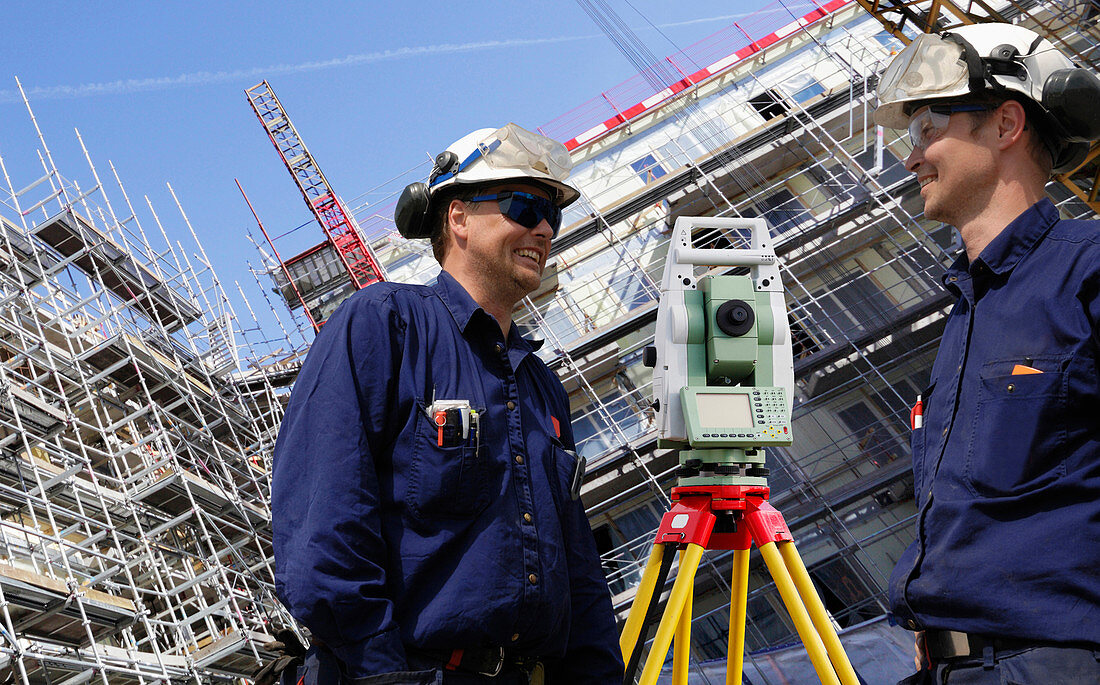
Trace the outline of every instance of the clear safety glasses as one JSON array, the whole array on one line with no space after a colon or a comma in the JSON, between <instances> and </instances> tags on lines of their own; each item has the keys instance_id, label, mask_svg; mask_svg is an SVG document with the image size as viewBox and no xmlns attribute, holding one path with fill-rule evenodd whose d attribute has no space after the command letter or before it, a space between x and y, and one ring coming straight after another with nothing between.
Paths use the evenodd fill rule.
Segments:
<instances>
[{"instance_id":1,"label":"clear safety glasses","mask_svg":"<svg viewBox=\"0 0 1100 685\"><path fill-rule=\"evenodd\" d=\"M913 148L924 150L929 145L939 139L947 129L951 115L958 112L984 111L989 109L987 105L973 104L959 104L955 105L934 105L925 107L917 111L910 120L908 127L909 138Z\"/></svg>"},{"instance_id":2,"label":"clear safety glasses","mask_svg":"<svg viewBox=\"0 0 1100 685\"><path fill-rule=\"evenodd\" d=\"M499 193L470 198L469 202L475 202L496 201L501 213L527 229L535 229L544 219L552 230L552 238L556 238L562 222L562 210L548 199L525 192L515 191L504 191Z\"/></svg>"}]
</instances>

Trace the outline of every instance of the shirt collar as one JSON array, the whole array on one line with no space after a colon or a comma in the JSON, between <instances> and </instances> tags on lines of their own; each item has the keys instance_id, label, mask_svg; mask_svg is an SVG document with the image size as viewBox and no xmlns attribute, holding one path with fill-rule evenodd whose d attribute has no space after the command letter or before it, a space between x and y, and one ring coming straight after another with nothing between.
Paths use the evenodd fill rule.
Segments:
<instances>
[{"instance_id":1,"label":"shirt collar","mask_svg":"<svg viewBox=\"0 0 1100 685\"><path fill-rule=\"evenodd\" d=\"M495 327L497 323L470 295L465 289L449 272L440 271L433 289L446 306L464 336L475 317L480 318ZM545 340L530 340L522 336L514 322L509 330L507 347L525 351L536 351L544 344Z\"/></svg>"},{"instance_id":2,"label":"shirt collar","mask_svg":"<svg viewBox=\"0 0 1100 685\"><path fill-rule=\"evenodd\" d=\"M983 250L976 260L971 264L964 250L943 276L943 281L948 290L956 290L955 283L975 272L976 268L986 267L991 273L1002 274L1011 271L1016 265L1046 234L1059 219L1058 210L1048 198L1044 198L1031 206L1005 227Z\"/></svg>"},{"instance_id":3,"label":"shirt collar","mask_svg":"<svg viewBox=\"0 0 1100 685\"><path fill-rule=\"evenodd\" d=\"M1014 220L987 245L975 261L981 261L994 273L1001 274L1012 270L1016 265L1046 234L1059 219L1058 211L1048 198L1043 198L1029 208Z\"/></svg>"}]
</instances>

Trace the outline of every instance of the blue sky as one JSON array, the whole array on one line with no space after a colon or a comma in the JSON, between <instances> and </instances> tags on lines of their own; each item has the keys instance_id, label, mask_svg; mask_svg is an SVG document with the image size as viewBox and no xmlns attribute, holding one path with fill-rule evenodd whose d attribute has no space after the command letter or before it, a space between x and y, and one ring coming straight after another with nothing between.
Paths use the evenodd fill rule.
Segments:
<instances>
[{"instance_id":1,"label":"blue sky","mask_svg":"<svg viewBox=\"0 0 1100 685\"><path fill-rule=\"evenodd\" d=\"M0 149L17 189L41 176L34 130L16 89L15 76L21 80L59 168L86 188L93 185L73 130L78 127L101 176L108 176L111 159L135 201L148 194L175 239L187 235L164 183L171 183L225 285L241 281L254 307L260 308L245 262L259 260L244 235L255 224L233 181L239 178L268 229L279 234L310 220L309 212L248 105L243 90L267 78L333 186L344 199L376 200L369 192L471 130L513 121L529 128L538 127L637 73L576 2L534 0L527 2L326 2L296 3L246 2L12 3L5 7L5 30L0 45ZM724 1L608 0L652 52L664 57L709 35L766 3ZM302 247L321 241L320 229L310 226L295 233Z\"/></svg>"}]
</instances>

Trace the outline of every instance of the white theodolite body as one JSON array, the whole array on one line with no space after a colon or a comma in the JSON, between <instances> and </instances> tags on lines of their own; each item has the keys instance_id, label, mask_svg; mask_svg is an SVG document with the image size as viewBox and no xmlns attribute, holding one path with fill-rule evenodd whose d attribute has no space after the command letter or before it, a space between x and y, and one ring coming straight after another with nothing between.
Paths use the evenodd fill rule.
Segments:
<instances>
[{"instance_id":1,"label":"white theodolite body","mask_svg":"<svg viewBox=\"0 0 1100 685\"><path fill-rule=\"evenodd\" d=\"M699 282L695 275L695 266L747 266L755 293L766 293L775 329L773 342L766 348L771 354L772 377L766 384L786 388L788 417L792 408L794 379L791 340L778 261L771 240L766 221L761 218L680 217L675 222L662 281L655 336L656 359L653 374L653 396L656 401L659 440L684 442L688 439L680 392L689 382L688 365L689 309L684 294L698 289ZM751 230L750 247L746 249L700 249L692 247L692 232L709 229L735 233Z\"/></svg>"}]
</instances>

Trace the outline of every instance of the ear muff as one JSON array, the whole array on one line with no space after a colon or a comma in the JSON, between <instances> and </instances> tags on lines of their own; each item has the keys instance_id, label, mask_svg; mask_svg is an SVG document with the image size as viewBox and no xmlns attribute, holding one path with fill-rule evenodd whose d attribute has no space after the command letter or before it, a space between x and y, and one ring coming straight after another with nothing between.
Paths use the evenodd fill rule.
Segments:
<instances>
[{"instance_id":1,"label":"ear muff","mask_svg":"<svg viewBox=\"0 0 1100 685\"><path fill-rule=\"evenodd\" d=\"M428 225L431 195L428 185L418 181L405 187L396 204L394 219L399 232L404 238L417 239L431 238L435 227Z\"/></svg>"},{"instance_id":2,"label":"ear muff","mask_svg":"<svg viewBox=\"0 0 1100 685\"><path fill-rule=\"evenodd\" d=\"M1070 68L1056 71L1049 76L1043 86L1042 105L1064 129L1070 142L1086 142L1100 139L1100 109L1097 105L1100 100L1100 78L1090 71L1079 68Z\"/></svg>"},{"instance_id":3,"label":"ear muff","mask_svg":"<svg viewBox=\"0 0 1100 685\"><path fill-rule=\"evenodd\" d=\"M1087 69L1067 68L1055 71L1047 76L1043 84L1041 103L1036 103L1030 97L1025 101L1035 108L1028 107L1028 118L1041 120L1052 135L1044 137L1044 142L1053 155L1053 172L1060 173L1076 168L1087 156L1090 142L1100 139L1100 109L1095 105L1100 99L1100 77ZM962 57L968 66L970 92L976 94L986 89L1001 93L1010 93L994 76L1015 76L1023 81L1027 75L1017 48L1010 44L998 45L987 58L981 58L969 42L956 34L944 33L942 38L962 46ZM1033 54L1043 39L1037 35L1027 53Z\"/></svg>"},{"instance_id":4,"label":"ear muff","mask_svg":"<svg viewBox=\"0 0 1100 685\"><path fill-rule=\"evenodd\" d=\"M406 186L398 200L395 209L394 220L400 234L407 239L431 239L438 227L430 225L430 217L432 193L429 184L444 173L453 173L459 162L457 155L448 149L436 156L428 184L418 182Z\"/></svg>"},{"instance_id":5,"label":"ear muff","mask_svg":"<svg viewBox=\"0 0 1100 685\"><path fill-rule=\"evenodd\" d=\"M1063 173L1071 171L1077 168L1083 163L1089 152L1091 147L1089 143L1085 142L1068 142L1063 144L1053 163L1052 170L1053 173Z\"/></svg>"}]
</instances>

